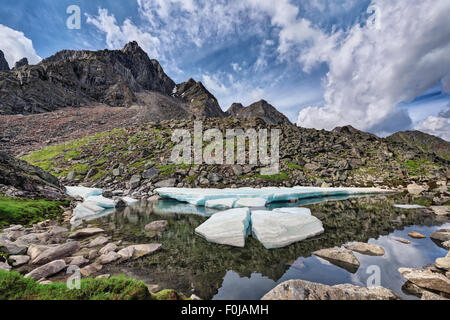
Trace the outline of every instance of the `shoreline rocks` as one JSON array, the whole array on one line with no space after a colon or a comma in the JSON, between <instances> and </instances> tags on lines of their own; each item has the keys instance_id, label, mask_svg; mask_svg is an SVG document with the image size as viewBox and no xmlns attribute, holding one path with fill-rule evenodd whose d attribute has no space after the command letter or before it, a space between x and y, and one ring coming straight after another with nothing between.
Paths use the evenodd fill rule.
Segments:
<instances>
[{"instance_id":1,"label":"shoreline rocks","mask_svg":"<svg viewBox=\"0 0 450 320\"><path fill-rule=\"evenodd\" d=\"M372 287L368 288L347 284L331 286L300 280L290 280L279 285L263 296L262 300L401 300L401 298L388 289L380 287Z\"/></svg>"},{"instance_id":2,"label":"shoreline rocks","mask_svg":"<svg viewBox=\"0 0 450 320\"><path fill-rule=\"evenodd\" d=\"M353 251L357 252L361 254L373 256L381 256L385 255L385 250L380 246L372 244L359 242L352 242L345 245L343 246L346 248Z\"/></svg>"},{"instance_id":3,"label":"shoreline rocks","mask_svg":"<svg viewBox=\"0 0 450 320\"><path fill-rule=\"evenodd\" d=\"M313 252L312 254L324 259L337 266L345 269L351 273L356 273L360 266L360 263L356 256L350 250L343 248L331 248L327 249L324 249Z\"/></svg>"}]
</instances>

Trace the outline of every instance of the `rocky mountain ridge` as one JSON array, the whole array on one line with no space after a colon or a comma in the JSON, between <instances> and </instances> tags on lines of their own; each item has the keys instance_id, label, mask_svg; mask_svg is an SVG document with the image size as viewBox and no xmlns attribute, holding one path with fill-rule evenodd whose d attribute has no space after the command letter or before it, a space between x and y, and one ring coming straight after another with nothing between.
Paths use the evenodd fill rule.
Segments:
<instances>
[{"instance_id":1,"label":"rocky mountain ridge","mask_svg":"<svg viewBox=\"0 0 450 320\"><path fill-rule=\"evenodd\" d=\"M261 100L246 107L239 103L235 103L230 106L226 113L228 116L243 119L258 118L263 119L266 123L277 124L289 124L291 123L288 118L278 111L275 107L271 105L265 100Z\"/></svg>"},{"instance_id":2,"label":"rocky mountain ridge","mask_svg":"<svg viewBox=\"0 0 450 320\"><path fill-rule=\"evenodd\" d=\"M4 54L0 49L0 71L8 71L10 70L9 65L4 56Z\"/></svg>"}]
</instances>

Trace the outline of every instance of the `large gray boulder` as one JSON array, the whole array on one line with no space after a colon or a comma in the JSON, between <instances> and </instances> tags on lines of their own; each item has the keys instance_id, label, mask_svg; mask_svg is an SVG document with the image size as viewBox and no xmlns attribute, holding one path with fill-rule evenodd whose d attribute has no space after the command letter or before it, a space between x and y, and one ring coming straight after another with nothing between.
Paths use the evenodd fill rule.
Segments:
<instances>
[{"instance_id":1,"label":"large gray boulder","mask_svg":"<svg viewBox=\"0 0 450 320\"><path fill-rule=\"evenodd\" d=\"M35 269L29 273L24 276L27 278L32 278L35 280L39 280L53 275L58 273L67 267L67 266L64 260L56 260L49 263Z\"/></svg>"},{"instance_id":2,"label":"large gray boulder","mask_svg":"<svg viewBox=\"0 0 450 320\"><path fill-rule=\"evenodd\" d=\"M350 272L354 273L359 269L360 263L352 251L344 248L330 248L328 249L324 249L313 252L313 254L326 260L336 265L345 269Z\"/></svg>"},{"instance_id":3,"label":"large gray boulder","mask_svg":"<svg viewBox=\"0 0 450 320\"><path fill-rule=\"evenodd\" d=\"M450 294L450 279L441 274L432 272L431 270L424 270L408 268L401 268L398 270L406 279L419 287L426 289L445 293Z\"/></svg>"},{"instance_id":4,"label":"large gray boulder","mask_svg":"<svg viewBox=\"0 0 450 320\"><path fill-rule=\"evenodd\" d=\"M35 265L40 265L48 263L54 260L66 257L71 255L76 252L80 249L80 242L73 241L56 247L47 249L37 256L31 263Z\"/></svg>"},{"instance_id":5,"label":"large gray boulder","mask_svg":"<svg viewBox=\"0 0 450 320\"><path fill-rule=\"evenodd\" d=\"M372 287L368 288L347 284L331 286L300 280L290 280L279 285L264 296L261 300L401 300L398 296L390 290L380 287Z\"/></svg>"}]
</instances>

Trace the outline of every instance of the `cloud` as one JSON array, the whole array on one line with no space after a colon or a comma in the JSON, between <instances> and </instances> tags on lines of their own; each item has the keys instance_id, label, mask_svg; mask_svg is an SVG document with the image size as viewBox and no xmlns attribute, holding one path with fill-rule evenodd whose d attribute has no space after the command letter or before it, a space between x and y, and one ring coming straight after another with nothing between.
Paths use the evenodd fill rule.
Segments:
<instances>
[{"instance_id":1,"label":"cloud","mask_svg":"<svg viewBox=\"0 0 450 320\"><path fill-rule=\"evenodd\" d=\"M87 14L87 22L93 25L106 34L106 44L111 49L118 49L123 47L127 43L131 41L137 41L147 53L153 58L160 58L159 47L160 47L160 43L159 39L155 37L134 25L129 19L126 19L120 27L114 15L109 13L107 9L98 9L98 16L91 16Z\"/></svg>"},{"instance_id":2,"label":"cloud","mask_svg":"<svg viewBox=\"0 0 450 320\"><path fill-rule=\"evenodd\" d=\"M321 63L326 63L330 69L324 81L325 93L325 106L311 106L299 111L298 124L305 127L330 129L340 125L352 124L360 129L375 132L383 132L387 129L394 131L407 127L411 124L406 113L396 108L399 103L412 100L420 94L442 81L444 90L448 90L450 86L450 26L448 19L450 12L450 2L445 0L415 0L407 1L373 0L371 7L377 9L366 25L355 24L349 31L332 31L329 35L304 21L298 22L300 30L310 30L297 36L294 30L285 31L285 47L290 48L300 43L307 44L307 49L303 48L297 51L297 59L302 63L304 71L309 71ZM426 125L436 130L443 121L429 117Z\"/></svg>"},{"instance_id":3,"label":"cloud","mask_svg":"<svg viewBox=\"0 0 450 320\"><path fill-rule=\"evenodd\" d=\"M438 117L434 116L430 116L421 123L415 127L415 129L427 133L440 137L446 141L450 141L450 118L448 117L450 109L448 110L446 115L447 117L438 116Z\"/></svg>"},{"instance_id":4,"label":"cloud","mask_svg":"<svg viewBox=\"0 0 450 320\"><path fill-rule=\"evenodd\" d=\"M25 37L24 33L10 28L0 24L0 50L2 50L9 65L11 69L16 62L25 57L27 58L30 64L36 64L42 60L42 58L38 56L34 48L31 40Z\"/></svg>"}]
</instances>

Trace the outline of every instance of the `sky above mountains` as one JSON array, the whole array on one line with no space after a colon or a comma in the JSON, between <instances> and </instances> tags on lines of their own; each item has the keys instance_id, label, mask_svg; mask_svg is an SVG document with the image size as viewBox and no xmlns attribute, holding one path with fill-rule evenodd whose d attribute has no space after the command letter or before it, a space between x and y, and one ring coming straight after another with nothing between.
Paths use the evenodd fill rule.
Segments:
<instances>
[{"instance_id":1,"label":"sky above mountains","mask_svg":"<svg viewBox=\"0 0 450 320\"><path fill-rule=\"evenodd\" d=\"M16 0L3 3L0 12L0 48L11 66L24 55L32 64L62 49L120 49L129 41L136 40L151 57L159 60L168 75L178 83L185 81L191 77L202 82L218 99L224 111L235 101L247 105L264 98L301 126L329 129L346 124L384 136L396 131L418 129L450 140L450 23L450 0L288 0L132 0L128 1L104 0L42 0L36 1ZM70 5L78 5L81 10L81 29L68 29L66 23L70 15L66 11Z\"/></svg>"}]
</instances>

